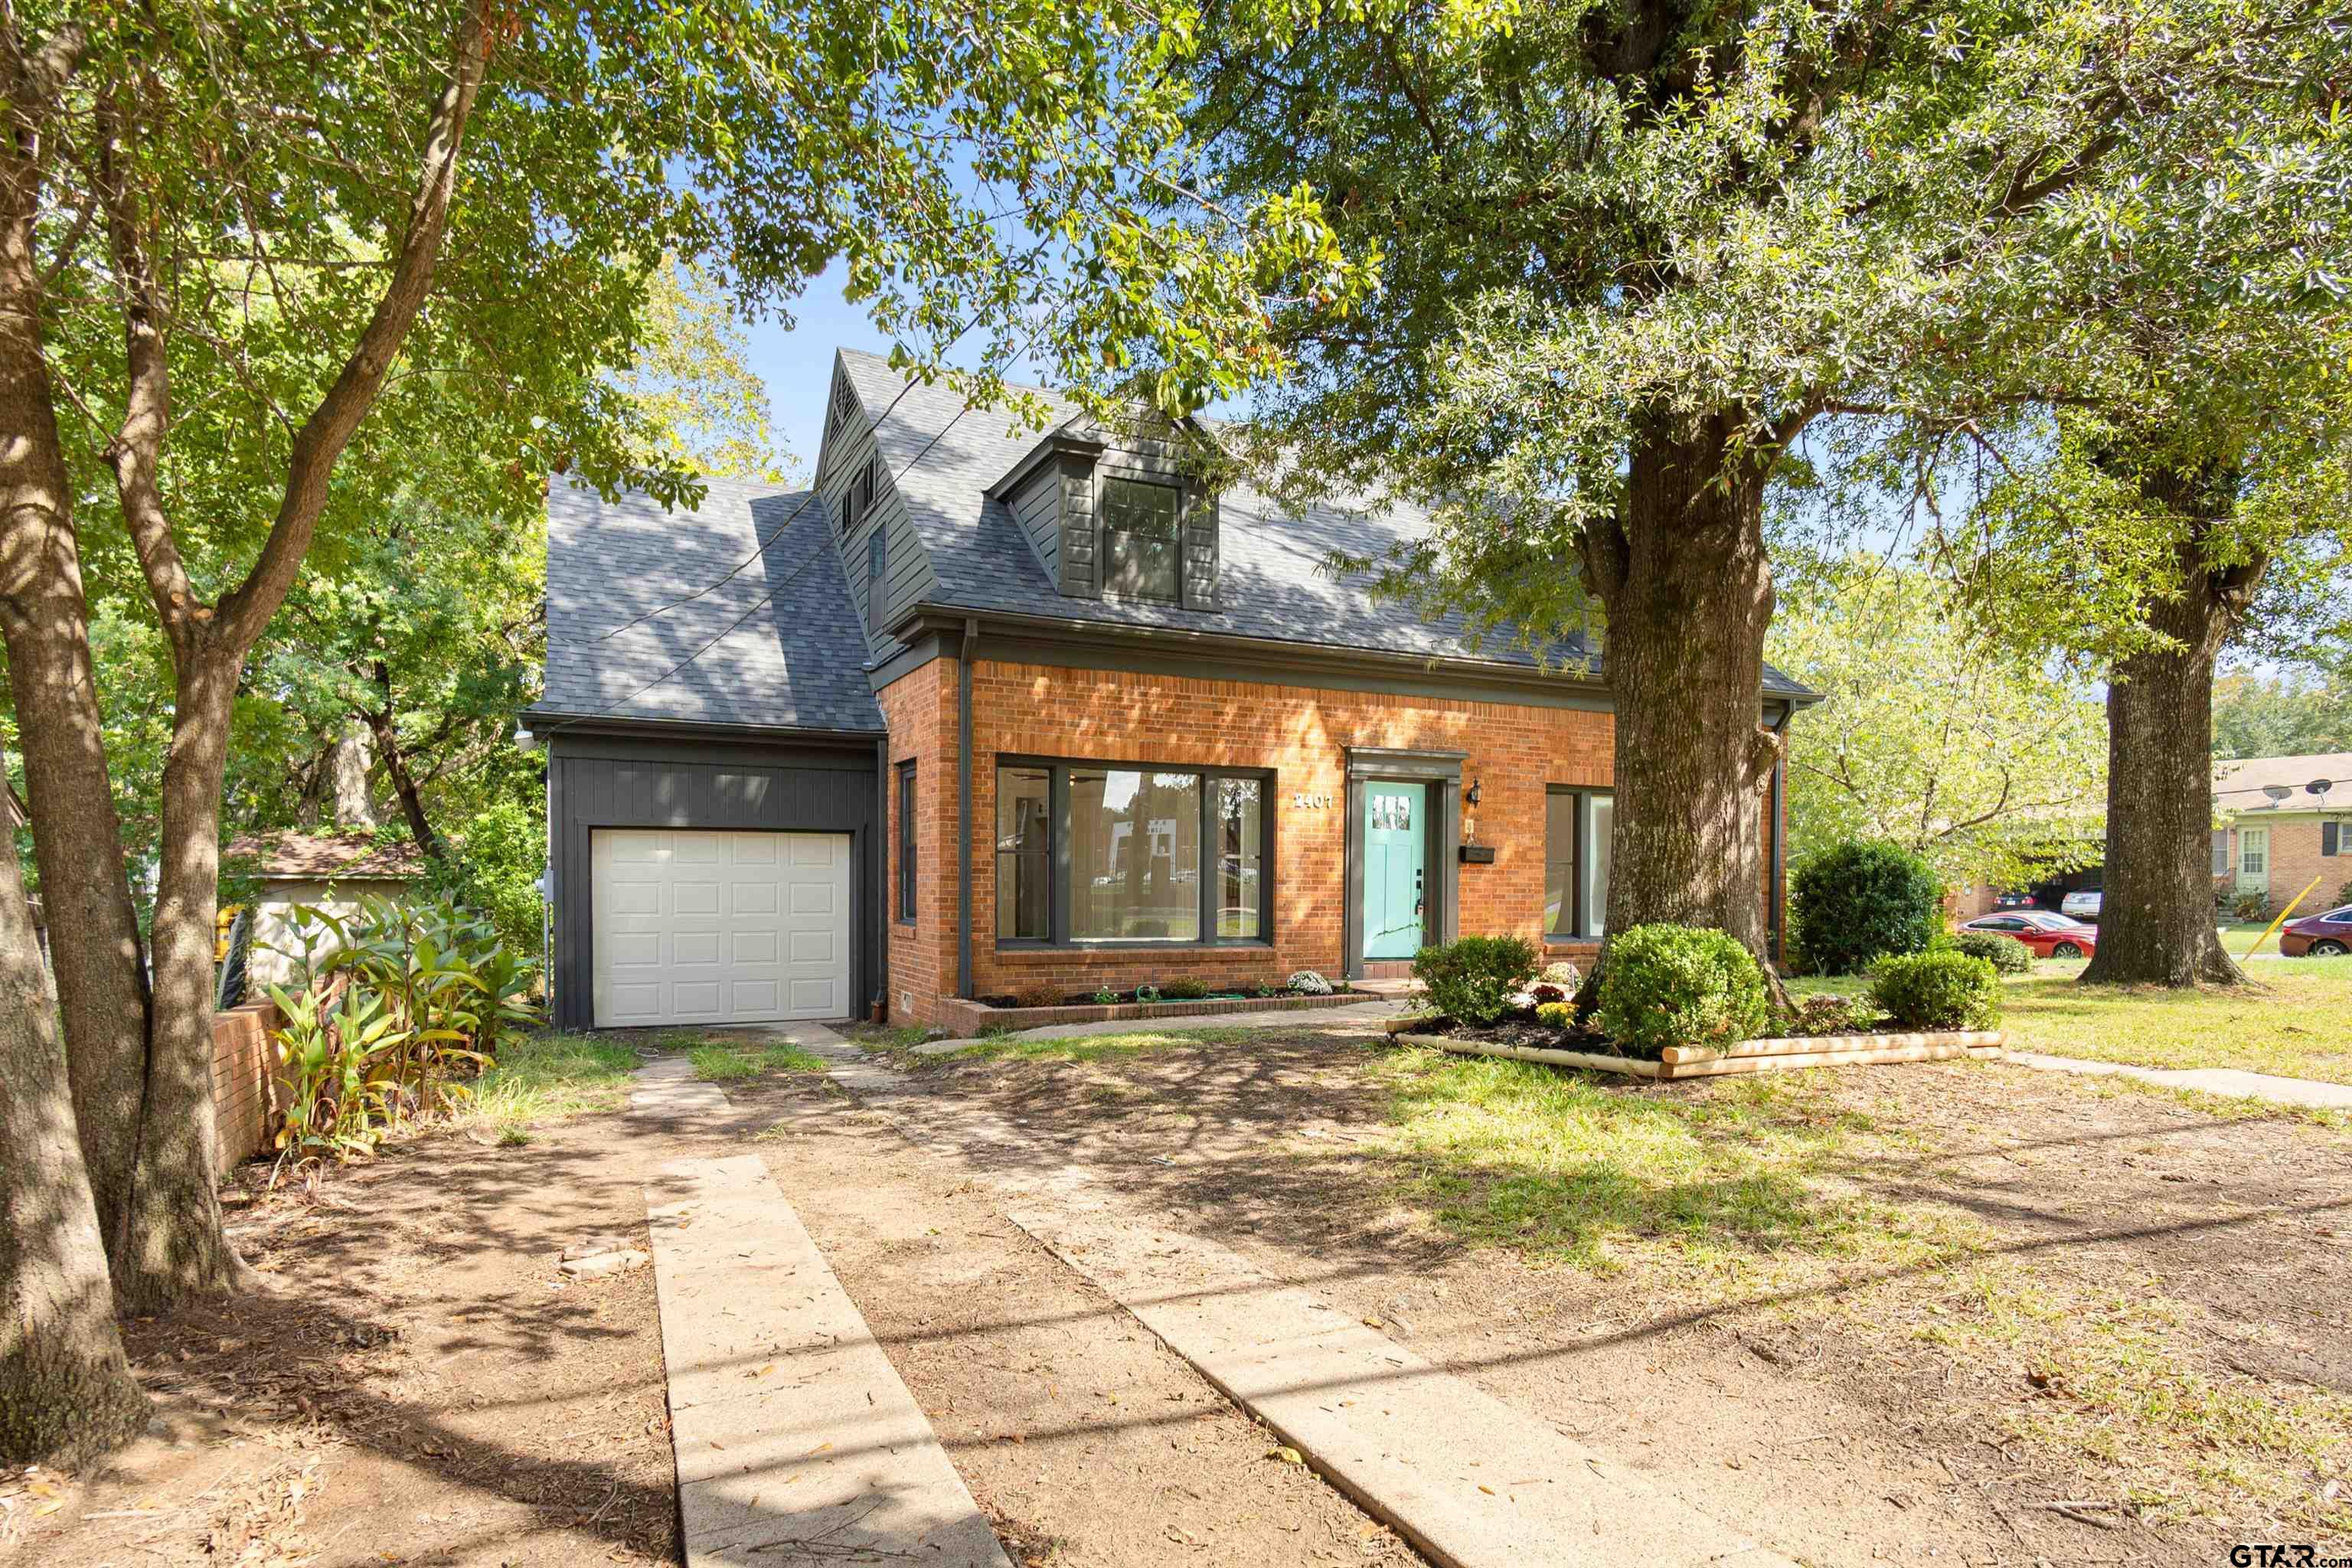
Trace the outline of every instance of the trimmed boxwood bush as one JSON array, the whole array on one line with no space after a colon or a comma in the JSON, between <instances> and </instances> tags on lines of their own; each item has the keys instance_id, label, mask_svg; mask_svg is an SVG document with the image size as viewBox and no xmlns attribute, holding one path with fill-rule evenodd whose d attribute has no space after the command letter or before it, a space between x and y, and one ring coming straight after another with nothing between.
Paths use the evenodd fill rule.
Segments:
<instances>
[{"instance_id":1,"label":"trimmed boxwood bush","mask_svg":"<svg viewBox=\"0 0 2352 1568\"><path fill-rule=\"evenodd\" d=\"M1958 932L1949 939L1949 950L1985 959L2000 973L2015 973L2030 972L2033 960L2032 950L2019 939L1999 931L1975 931Z\"/></svg>"},{"instance_id":2,"label":"trimmed boxwood bush","mask_svg":"<svg viewBox=\"0 0 2352 1568\"><path fill-rule=\"evenodd\" d=\"M1440 1013L1462 1022L1479 1025L1491 1024L1511 1007L1516 994L1525 988L1536 967L1536 952L1527 940L1513 936L1465 937L1448 944L1423 946L1416 955L1412 972L1426 991L1431 1005Z\"/></svg>"},{"instance_id":3,"label":"trimmed boxwood bush","mask_svg":"<svg viewBox=\"0 0 2352 1568\"><path fill-rule=\"evenodd\" d=\"M1998 1025L2000 1015L2000 981L1991 962L1953 949L1883 958L1872 968L1871 1000L1901 1025L1913 1029L1987 1029Z\"/></svg>"},{"instance_id":4,"label":"trimmed boxwood bush","mask_svg":"<svg viewBox=\"0 0 2352 1568\"><path fill-rule=\"evenodd\" d=\"M1718 931L1661 923L1634 927L1611 939L1601 973L1596 1017L1601 1028L1628 1055L1655 1059L1666 1046L1721 1047L1759 1035L1769 1016L1766 986L1755 957L1733 938Z\"/></svg>"},{"instance_id":5,"label":"trimmed boxwood bush","mask_svg":"<svg viewBox=\"0 0 2352 1568\"><path fill-rule=\"evenodd\" d=\"M1821 973L1859 973L1879 956L1922 952L1940 932L1942 886L1937 872L1922 858L1891 843L1849 839L1811 857L1797 868L1791 879L1790 934L1803 965Z\"/></svg>"}]
</instances>

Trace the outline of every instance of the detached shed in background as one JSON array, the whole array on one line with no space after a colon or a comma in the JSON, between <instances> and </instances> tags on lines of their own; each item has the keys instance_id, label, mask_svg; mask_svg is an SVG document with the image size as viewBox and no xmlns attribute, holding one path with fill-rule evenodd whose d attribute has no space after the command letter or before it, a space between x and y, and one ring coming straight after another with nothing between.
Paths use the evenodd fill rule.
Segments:
<instances>
[{"instance_id":1,"label":"detached shed in background","mask_svg":"<svg viewBox=\"0 0 2352 1568\"><path fill-rule=\"evenodd\" d=\"M259 995L265 984L283 984L294 966L277 950L295 947L286 921L292 906L308 905L339 914L352 910L362 895L398 896L424 872L424 857L412 842L383 845L369 834L307 834L290 831L242 837L226 845L222 860L225 877L259 879L259 894L236 909L236 924L223 923L224 942L245 952L245 994Z\"/></svg>"}]
</instances>

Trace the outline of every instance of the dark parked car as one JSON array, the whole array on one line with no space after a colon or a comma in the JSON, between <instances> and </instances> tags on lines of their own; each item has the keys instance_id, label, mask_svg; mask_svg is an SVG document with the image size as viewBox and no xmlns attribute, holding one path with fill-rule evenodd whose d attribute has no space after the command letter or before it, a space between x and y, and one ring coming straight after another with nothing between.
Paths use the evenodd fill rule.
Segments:
<instances>
[{"instance_id":1,"label":"dark parked car","mask_svg":"<svg viewBox=\"0 0 2352 1568\"><path fill-rule=\"evenodd\" d=\"M2030 946L2037 957L2075 958L2091 956L2095 951L2097 928L2063 915L2038 910L2022 910L1985 916L1962 923L1958 930L1990 931L2013 937Z\"/></svg>"},{"instance_id":2,"label":"dark parked car","mask_svg":"<svg viewBox=\"0 0 2352 1568\"><path fill-rule=\"evenodd\" d=\"M2280 952L2286 956L2336 956L2352 952L2352 904L2289 922L2279 932Z\"/></svg>"}]
</instances>

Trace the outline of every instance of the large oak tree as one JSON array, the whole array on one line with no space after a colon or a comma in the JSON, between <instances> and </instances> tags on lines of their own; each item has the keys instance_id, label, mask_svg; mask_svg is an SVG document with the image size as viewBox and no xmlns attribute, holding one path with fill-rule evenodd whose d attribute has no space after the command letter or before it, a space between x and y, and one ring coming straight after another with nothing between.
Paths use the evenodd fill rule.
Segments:
<instances>
[{"instance_id":1,"label":"large oak tree","mask_svg":"<svg viewBox=\"0 0 2352 1568\"><path fill-rule=\"evenodd\" d=\"M1379 248L1382 288L1376 308L1343 316L1274 311L1271 354L1296 368L1260 405L1259 456L1297 491L1396 485L1436 506L1433 533L1384 575L1392 589L1543 645L1567 630L1600 631L1616 707L1616 838L1606 921L1612 930L1661 919L1721 927L1761 951L1759 788L1781 752L1759 723L1759 668L1775 598L1762 524L1767 486L1815 421L1848 415L1947 416L1951 403L2046 398L2035 348L2099 319L2105 302L2048 274L2048 259L2087 225L2131 244L2135 193L2158 147L2231 178L2261 178L2260 153L2234 142L2251 115L2309 116L2344 70L2345 35L2327 13L2305 4L1831 3L1622 0L1545 6L1372 5L1348 10L1230 0L1208 6L1189 117L1204 190L1232 201L1304 180L1321 195L1342 247ZM1165 210L1200 210L1189 190Z\"/></svg>"}]
</instances>

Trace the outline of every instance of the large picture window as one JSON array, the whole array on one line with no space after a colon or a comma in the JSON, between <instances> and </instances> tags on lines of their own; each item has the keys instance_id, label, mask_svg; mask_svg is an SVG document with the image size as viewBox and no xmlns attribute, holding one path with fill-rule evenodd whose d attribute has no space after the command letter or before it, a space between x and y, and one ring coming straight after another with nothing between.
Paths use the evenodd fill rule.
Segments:
<instances>
[{"instance_id":1,"label":"large picture window","mask_svg":"<svg viewBox=\"0 0 2352 1568\"><path fill-rule=\"evenodd\" d=\"M1180 598L1180 518L1181 492L1178 486L1122 479L1106 479L1102 496L1105 558L1104 587L1121 595L1174 602Z\"/></svg>"},{"instance_id":2,"label":"large picture window","mask_svg":"<svg viewBox=\"0 0 2352 1568\"><path fill-rule=\"evenodd\" d=\"M1545 932L1549 937L1577 940L1598 938L1603 931L1613 817L1613 795L1606 791L1552 787L1547 794L1546 837Z\"/></svg>"},{"instance_id":3,"label":"large picture window","mask_svg":"<svg viewBox=\"0 0 2352 1568\"><path fill-rule=\"evenodd\" d=\"M1266 868L1271 862L1270 776L1230 771L1073 763L1002 764L998 769L997 932L1000 941L1079 944L1249 942L1268 940L1270 915Z\"/></svg>"}]
</instances>

